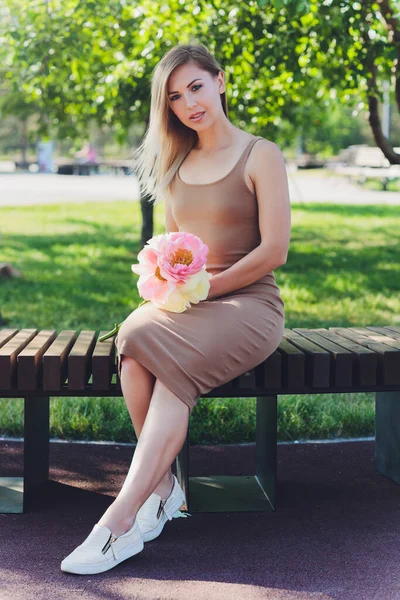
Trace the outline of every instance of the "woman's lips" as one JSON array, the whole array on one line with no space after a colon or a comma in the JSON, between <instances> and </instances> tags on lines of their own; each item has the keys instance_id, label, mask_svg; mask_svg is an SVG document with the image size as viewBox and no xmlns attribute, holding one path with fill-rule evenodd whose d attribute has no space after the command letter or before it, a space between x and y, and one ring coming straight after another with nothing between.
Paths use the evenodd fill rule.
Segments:
<instances>
[{"instance_id":1,"label":"woman's lips","mask_svg":"<svg viewBox=\"0 0 400 600\"><path fill-rule=\"evenodd\" d=\"M191 117L190 120L197 121L201 120L201 119L205 113L205 111L204 111L200 113L199 113L197 117Z\"/></svg>"}]
</instances>

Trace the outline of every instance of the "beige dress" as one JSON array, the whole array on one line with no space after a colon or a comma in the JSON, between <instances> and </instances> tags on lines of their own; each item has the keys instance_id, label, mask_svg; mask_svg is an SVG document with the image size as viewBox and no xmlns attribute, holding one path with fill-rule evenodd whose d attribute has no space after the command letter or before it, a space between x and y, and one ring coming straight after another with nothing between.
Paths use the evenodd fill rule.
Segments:
<instances>
[{"instance_id":1,"label":"beige dress","mask_svg":"<svg viewBox=\"0 0 400 600\"><path fill-rule=\"evenodd\" d=\"M273 270L254 283L211 300L202 301L181 313L168 312L148 303L133 311L121 325L116 339L118 368L119 375L123 354L132 357L144 366L188 406L191 413L200 396L257 366L276 350L283 336L285 324L284 306ZM256 196L247 187L244 176L245 163L253 146L260 137L253 136L233 169L223 179L207 184L189 184L182 181L178 173L175 178L171 211L179 230L197 235L209 248L207 271L216 274L228 268L258 246L261 240L258 221L258 208Z\"/></svg>"}]
</instances>

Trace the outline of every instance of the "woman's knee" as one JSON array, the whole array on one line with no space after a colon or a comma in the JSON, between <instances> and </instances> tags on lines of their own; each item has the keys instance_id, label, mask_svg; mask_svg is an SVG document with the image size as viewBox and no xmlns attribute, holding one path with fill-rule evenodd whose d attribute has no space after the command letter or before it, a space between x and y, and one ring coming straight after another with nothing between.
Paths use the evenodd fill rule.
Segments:
<instances>
[{"instance_id":1,"label":"woman's knee","mask_svg":"<svg viewBox=\"0 0 400 600\"><path fill-rule=\"evenodd\" d=\"M139 362L133 358L127 355L122 354L120 357L120 370L124 369L124 372L126 372L133 376L139 376L145 374L149 378L155 380L155 376L145 367Z\"/></svg>"}]
</instances>

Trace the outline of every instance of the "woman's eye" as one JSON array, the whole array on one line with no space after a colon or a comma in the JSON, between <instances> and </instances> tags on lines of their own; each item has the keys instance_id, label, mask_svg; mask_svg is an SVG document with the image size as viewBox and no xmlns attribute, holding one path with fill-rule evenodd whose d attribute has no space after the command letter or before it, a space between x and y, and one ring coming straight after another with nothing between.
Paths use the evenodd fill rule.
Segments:
<instances>
[{"instance_id":1,"label":"woman's eye","mask_svg":"<svg viewBox=\"0 0 400 600\"><path fill-rule=\"evenodd\" d=\"M197 84L192 87L192 91L196 91L198 90L194 88L201 88L202 86L201 84ZM180 97L175 95L176 96L171 97L170 100L173 101L177 98Z\"/></svg>"}]
</instances>

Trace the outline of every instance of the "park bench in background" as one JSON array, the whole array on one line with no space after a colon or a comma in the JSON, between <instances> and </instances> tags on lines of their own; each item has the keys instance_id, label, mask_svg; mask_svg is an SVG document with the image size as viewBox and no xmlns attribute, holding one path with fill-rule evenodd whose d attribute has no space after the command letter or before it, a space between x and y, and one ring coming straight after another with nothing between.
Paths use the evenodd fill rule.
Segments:
<instances>
[{"instance_id":1,"label":"park bench in background","mask_svg":"<svg viewBox=\"0 0 400 600\"><path fill-rule=\"evenodd\" d=\"M90 162L82 163L74 161L70 161L61 163L58 163L57 174L64 175L85 175L98 174L105 171L107 172L111 171L115 174L123 173L125 175L129 175L129 171L132 167L132 162L129 160L117 160L111 159L109 160L97 161L94 163Z\"/></svg>"},{"instance_id":2,"label":"park bench in background","mask_svg":"<svg viewBox=\"0 0 400 600\"><path fill-rule=\"evenodd\" d=\"M354 179L360 183L364 183L369 179L379 179L382 184L383 190L387 190L388 181L400 179L400 165L391 165L379 147L370 147L363 145L354 145L342 151L339 155L337 163L334 165L330 163L336 173L342 174ZM396 147L394 151L400 154L400 148Z\"/></svg>"},{"instance_id":3,"label":"park bench in background","mask_svg":"<svg viewBox=\"0 0 400 600\"><path fill-rule=\"evenodd\" d=\"M286 329L278 349L263 363L226 384L209 392L205 397L256 397L256 456L255 473L244 476L222 476L190 477L189 431L182 449L176 460L177 475L186 497L186 509L192 512L245 511L275 511L275 497L277 462L277 395L294 394L318 394L348 392L376 392L376 430L375 447L376 471L400 485L400 326L386 326L306 329L302 328ZM0 398L24 398L24 464L22 477L0 477L0 513L25 513L33 493L49 479L49 397L77 397L81 396L116 397L122 396L116 365L115 337L99 343L98 338L107 332L65 330L61 331L29 329L0 329Z\"/></svg>"},{"instance_id":4,"label":"park bench in background","mask_svg":"<svg viewBox=\"0 0 400 600\"><path fill-rule=\"evenodd\" d=\"M68 160L62 159L56 159L54 162L57 174L64 175L83 175L87 176L92 174L109 173L129 175L132 167L132 161L125 159L109 159L92 162L81 162L72 159ZM15 169L29 170L32 172L38 172L38 165L37 161L14 161Z\"/></svg>"}]
</instances>

